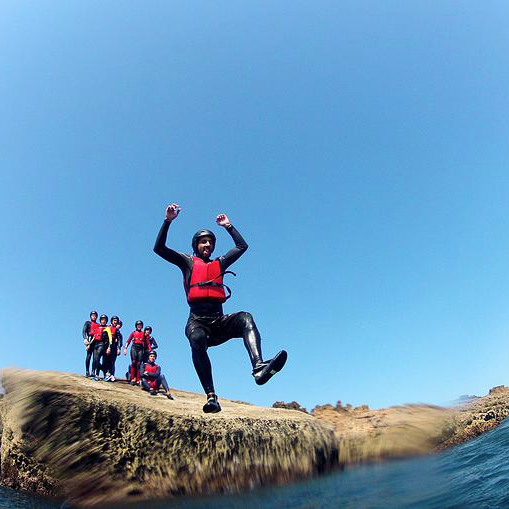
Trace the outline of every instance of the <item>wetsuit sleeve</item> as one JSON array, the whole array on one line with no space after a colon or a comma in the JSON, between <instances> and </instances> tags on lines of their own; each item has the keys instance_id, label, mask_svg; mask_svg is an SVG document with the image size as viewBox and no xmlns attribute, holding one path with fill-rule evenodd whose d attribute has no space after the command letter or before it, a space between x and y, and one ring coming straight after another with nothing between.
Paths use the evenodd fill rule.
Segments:
<instances>
[{"instance_id":1,"label":"wetsuit sleeve","mask_svg":"<svg viewBox=\"0 0 509 509\"><path fill-rule=\"evenodd\" d=\"M128 338L126 343L125 348L129 348L128 347L131 342L133 338L133 334L134 332L135 331L131 332Z\"/></svg>"},{"instance_id":2,"label":"wetsuit sleeve","mask_svg":"<svg viewBox=\"0 0 509 509\"><path fill-rule=\"evenodd\" d=\"M146 376L145 373L145 364L143 361L140 365L140 369L139 373L140 372L142 377L147 377L148 373Z\"/></svg>"},{"instance_id":3,"label":"wetsuit sleeve","mask_svg":"<svg viewBox=\"0 0 509 509\"><path fill-rule=\"evenodd\" d=\"M123 345L123 336L121 332L119 331L117 331L118 348L121 349Z\"/></svg>"},{"instance_id":4,"label":"wetsuit sleeve","mask_svg":"<svg viewBox=\"0 0 509 509\"><path fill-rule=\"evenodd\" d=\"M84 324L82 332L83 338L85 340L87 340L89 336L90 327L91 323L90 321L86 321Z\"/></svg>"},{"instance_id":5,"label":"wetsuit sleeve","mask_svg":"<svg viewBox=\"0 0 509 509\"><path fill-rule=\"evenodd\" d=\"M107 333L109 341L109 344L111 347L113 339L110 327L107 327L105 330Z\"/></svg>"},{"instance_id":6,"label":"wetsuit sleeve","mask_svg":"<svg viewBox=\"0 0 509 509\"><path fill-rule=\"evenodd\" d=\"M179 267L184 272L190 268L192 263L192 258L184 253L181 253L167 247L166 243L168 231L170 225L170 221L163 221L163 223L158 234L153 250L157 254L167 261Z\"/></svg>"},{"instance_id":7,"label":"wetsuit sleeve","mask_svg":"<svg viewBox=\"0 0 509 509\"><path fill-rule=\"evenodd\" d=\"M152 350L156 350L158 348L158 344L156 340L154 339L156 338L151 338L151 348Z\"/></svg>"},{"instance_id":8,"label":"wetsuit sleeve","mask_svg":"<svg viewBox=\"0 0 509 509\"><path fill-rule=\"evenodd\" d=\"M225 270L232 264L247 250L248 246L246 242L237 230L232 226L225 228L231 236L235 243L235 247L230 250L224 255L219 258L222 270Z\"/></svg>"}]
</instances>

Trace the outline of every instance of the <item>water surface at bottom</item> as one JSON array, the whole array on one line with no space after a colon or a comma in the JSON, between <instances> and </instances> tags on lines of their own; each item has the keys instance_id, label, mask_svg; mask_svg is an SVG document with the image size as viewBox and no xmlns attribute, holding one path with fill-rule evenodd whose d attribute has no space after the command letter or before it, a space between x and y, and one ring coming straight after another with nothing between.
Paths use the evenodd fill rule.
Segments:
<instances>
[{"instance_id":1,"label":"water surface at bottom","mask_svg":"<svg viewBox=\"0 0 509 509\"><path fill-rule=\"evenodd\" d=\"M440 454L405 460L360 466L315 479L281 487L265 488L239 494L192 498L180 498L150 503L146 502L119 506L127 509L334 509L474 509L509 508L509 421L505 421L499 428L470 442ZM16 492L0 488L0 507L7 509L57 509L65 505L32 498Z\"/></svg>"}]
</instances>

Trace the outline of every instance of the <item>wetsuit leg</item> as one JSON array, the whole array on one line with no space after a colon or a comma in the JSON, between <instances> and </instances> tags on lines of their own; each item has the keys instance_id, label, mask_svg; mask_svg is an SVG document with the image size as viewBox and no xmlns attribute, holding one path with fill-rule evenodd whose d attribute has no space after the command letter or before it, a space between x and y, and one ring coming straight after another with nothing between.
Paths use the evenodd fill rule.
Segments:
<instances>
[{"instance_id":1,"label":"wetsuit leg","mask_svg":"<svg viewBox=\"0 0 509 509\"><path fill-rule=\"evenodd\" d=\"M143 362L144 354L144 350L141 346L141 348L137 349L136 356L136 369L137 377L139 380L141 376L140 369L141 363Z\"/></svg>"},{"instance_id":2,"label":"wetsuit leg","mask_svg":"<svg viewBox=\"0 0 509 509\"><path fill-rule=\"evenodd\" d=\"M137 360L137 349L135 345L134 344L131 348L130 353L131 358L130 375L130 380L132 381L136 381L138 377L137 363L136 358Z\"/></svg>"},{"instance_id":3,"label":"wetsuit leg","mask_svg":"<svg viewBox=\"0 0 509 509\"><path fill-rule=\"evenodd\" d=\"M222 316L213 326L218 329L218 336L224 339L228 339L238 337L242 337L244 341L244 345L249 355L252 366L254 368L262 363L261 337L251 313L244 311Z\"/></svg>"},{"instance_id":4,"label":"wetsuit leg","mask_svg":"<svg viewBox=\"0 0 509 509\"><path fill-rule=\"evenodd\" d=\"M89 346L88 350L86 352L86 359L85 361L86 373L89 373L90 371L90 365L93 355L93 344L92 342Z\"/></svg>"},{"instance_id":5,"label":"wetsuit leg","mask_svg":"<svg viewBox=\"0 0 509 509\"><path fill-rule=\"evenodd\" d=\"M141 383L141 384L143 390L150 391L151 388L146 379L142 378Z\"/></svg>"},{"instance_id":6,"label":"wetsuit leg","mask_svg":"<svg viewBox=\"0 0 509 509\"><path fill-rule=\"evenodd\" d=\"M157 383L157 387L162 386L165 391L168 392L169 392L169 388L168 384L164 375L161 375L158 379Z\"/></svg>"},{"instance_id":7,"label":"wetsuit leg","mask_svg":"<svg viewBox=\"0 0 509 509\"><path fill-rule=\"evenodd\" d=\"M213 383L211 363L207 351L207 341L209 336L205 328L195 321L190 318L186 327L186 335L191 345L193 363L201 384L206 394L213 393L215 392Z\"/></svg>"},{"instance_id":8,"label":"wetsuit leg","mask_svg":"<svg viewBox=\"0 0 509 509\"><path fill-rule=\"evenodd\" d=\"M112 343L111 347L111 351L109 356L108 357L108 362L107 371L112 375L114 375L115 369L115 364L117 357L117 345Z\"/></svg>"},{"instance_id":9,"label":"wetsuit leg","mask_svg":"<svg viewBox=\"0 0 509 509\"><path fill-rule=\"evenodd\" d=\"M99 377L101 366L100 361L103 354L104 345L101 341L97 341L92 344L93 346L93 353L92 370L92 374Z\"/></svg>"}]
</instances>

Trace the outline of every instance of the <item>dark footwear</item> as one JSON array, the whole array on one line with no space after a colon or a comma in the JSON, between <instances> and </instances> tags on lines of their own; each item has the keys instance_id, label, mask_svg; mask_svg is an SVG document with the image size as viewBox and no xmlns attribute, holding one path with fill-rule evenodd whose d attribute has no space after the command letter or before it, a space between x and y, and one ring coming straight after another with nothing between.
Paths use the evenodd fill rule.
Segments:
<instances>
[{"instance_id":1,"label":"dark footwear","mask_svg":"<svg viewBox=\"0 0 509 509\"><path fill-rule=\"evenodd\" d=\"M213 393L211 393L207 395L207 402L203 407L203 412L208 413L217 413L221 411L221 409L220 404L219 404L217 395Z\"/></svg>"},{"instance_id":2,"label":"dark footwear","mask_svg":"<svg viewBox=\"0 0 509 509\"><path fill-rule=\"evenodd\" d=\"M133 386L137 384L136 383L134 380L132 380L129 382L131 386L132 384Z\"/></svg>"},{"instance_id":3,"label":"dark footwear","mask_svg":"<svg viewBox=\"0 0 509 509\"><path fill-rule=\"evenodd\" d=\"M150 389L150 395L155 396L158 394L158 391L154 389Z\"/></svg>"},{"instance_id":4,"label":"dark footwear","mask_svg":"<svg viewBox=\"0 0 509 509\"><path fill-rule=\"evenodd\" d=\"M90 378L90 374L88 370L85 375L85 377Z\"/></svg>"},{"instance_id":5,"label":"dark footwear","mask_svg":"<svg viewBox=\"0 0 509 509\"><path fill-rule=\"evenodd\" d=\"M174 400L174 399L170 393L169 393L165 395L167 396L166 397L170 400Z\"/></svg>"},{"instance_id":6,"label":"dark footwear","mask_svg":"<svg viewBox=\"0 0 509 509\"><path fill-rule=\"evenodd\" d=\"M253 371L253 376L257 385L262 385L269 381L273 376L283 368L287 360L287 351L282 350L273 358L256 367Z\"/></svg>"}]
</instances>

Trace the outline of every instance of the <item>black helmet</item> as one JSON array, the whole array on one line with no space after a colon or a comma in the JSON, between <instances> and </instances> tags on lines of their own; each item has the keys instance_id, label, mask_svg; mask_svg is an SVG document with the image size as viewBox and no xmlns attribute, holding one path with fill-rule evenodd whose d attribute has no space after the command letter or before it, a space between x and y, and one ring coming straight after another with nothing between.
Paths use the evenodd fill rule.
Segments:
<instances>
[{"instance_id":1,"label":"black helmet","mask_svg":"<svg viewBox=\"0 0 509 509\"><path fill-rule=\"evenodd\" d=\"M192 244L193 252L197 254L197 247L199 239L202 237L208 236L212 238L212 241L215 247L216 242L216 238L214 233L212 231L205 229L204 229L197 231L194 235L192 240Z\"/></svg>"},{"instance_id":2,"label":"black helmet","mask_svg":"<svg viewBox=\"0 0 509 509\"><path fill-rule=\"evenodd\" d=\"M118 322L118 326L122 326L123 324L123 323L120 319Z\"/></svg>"},{"instance_id":3,"label":"black helmet","mask_svg":"<svg viewBox=\"0 0 509 509\"><path fill-rule=\"evenodd\" d=\"M149 352L147 357L151 355L155 355L156 359L157 357L157 352L153 350L149 351Z\"/></svg>"},{"instance_id":4,"label":"black helmet","mask_svg":"<svg viewBox=\"0 0 509 509\"><path fill-rule=\"evenodd\" d=\"M107 322L108 320L108 316L104 314L102 314L99 319L101 322L104 318Z\"/></svg>"},{"instance_id":5,"label":"black helmet","mask_svg":"<svg viewBox=\"0 0 509 509\"><path fill-rule=\"evenodd\" d=\"M115 315L111 317L111 322L113 322L113 320L117 320L118 323L120 321L118 316Z\"/></svg>"},{"instance_id":6,"label":"black helmet","mask_svg":"<svg viewBox=\"0 0 509 509\"><path fill-rule=\"evenodd\" d=\"M135 323L135 327L138 327L136 326L141 325L143 328L143 321L139 320L138 319Z\"/></svg>"},{"instance_id":7,"label":"black helmet","mask_svg":"<svg viewBox=\"0 0 509 509\"><path fill-rule=\"evenodd\" d=\"M90 312L90 317L94 314L95 314L97 318L98 315L98 312L94 310Z\"/></svg>"},{"instance_id":8,"label":"black helmet","mask_svg":"<svg viewBox=\"0 0 509 509\"><path fill-rule=\"evenodd\" d=\"M145 331L149 330L151 334L152 330L152 327L148 325L144 328Z\"/></svg>"}]
</instances>

